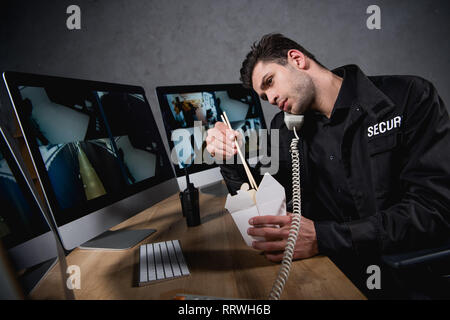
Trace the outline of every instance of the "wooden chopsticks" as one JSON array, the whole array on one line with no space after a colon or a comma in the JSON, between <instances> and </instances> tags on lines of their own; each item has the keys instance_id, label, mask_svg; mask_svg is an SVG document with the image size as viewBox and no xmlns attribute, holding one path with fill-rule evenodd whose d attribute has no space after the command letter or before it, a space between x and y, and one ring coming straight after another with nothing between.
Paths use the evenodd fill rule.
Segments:
<instances>
[{"instance_id":1,"label":"wooden chopsticks","mask_svg":"<svg viewBox=\"0 0 450 320\"><path fill-rule=\"evenodd\" d=\"M245 171L247 175L251 188L255 189L257 192L258 188L258 187L255 181L247 164L244 156L241 151L236 137L235 138L235 142L237 147L238 153L244 166ZM230 123L228 118L225 112L223 112L223 115L221 115L222 120L227 126L230 130L233 130Z\"/></svg>"}]
</instances>

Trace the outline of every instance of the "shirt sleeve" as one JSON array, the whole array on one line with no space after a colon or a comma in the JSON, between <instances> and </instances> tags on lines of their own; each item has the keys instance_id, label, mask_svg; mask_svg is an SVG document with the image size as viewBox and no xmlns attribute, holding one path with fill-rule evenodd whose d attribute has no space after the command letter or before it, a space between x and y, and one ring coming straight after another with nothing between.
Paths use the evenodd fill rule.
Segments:
<instances>
[{"instance_id":1,"label":"shirt sleeve","mask_svg":"<svg viewBox=\"0 0 450 320\"><path fill-rule=\"evenodd\" d=\"M230 194L235 195L240 188L243 183L247 183L250 185L244 168L242 164L237 164L237 158L235 155L234 164L220 164L220 171L223 177L226 184L228 190ZM249 167L250 170L257 184L261 181L259 172L257 168Z\"/></svg>"},{"instance_id":2,"label":"shirt sleeve","mask_svg":"<svg viewBox=\"0 0 450 320\"><path fill-rule=\"evenodd\" d=\"M339 223L334 221L315 221L314 223L319 253L329 256L337 255L351 251L353 251L352 236L350 229L348 225Z\"/></svg>"}]
</instances>

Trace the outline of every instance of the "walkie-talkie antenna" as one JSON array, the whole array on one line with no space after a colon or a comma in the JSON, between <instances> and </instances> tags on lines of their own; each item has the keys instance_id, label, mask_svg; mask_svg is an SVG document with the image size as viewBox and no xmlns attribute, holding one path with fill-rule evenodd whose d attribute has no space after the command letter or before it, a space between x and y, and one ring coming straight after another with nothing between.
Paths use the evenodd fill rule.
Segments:
<instances>
[{"instance_id":1,"label":"walkie-talkie antenna","mask_svg":"<svg viewBox=\"0 0 450 320\"><path fill-rule=\"evenodd\" d=\"M189 175L188 173L187 166L184 167L184 168L186 176L186 184L187 188L189 187L190 183Z\"/></svg>"}]
</instances>

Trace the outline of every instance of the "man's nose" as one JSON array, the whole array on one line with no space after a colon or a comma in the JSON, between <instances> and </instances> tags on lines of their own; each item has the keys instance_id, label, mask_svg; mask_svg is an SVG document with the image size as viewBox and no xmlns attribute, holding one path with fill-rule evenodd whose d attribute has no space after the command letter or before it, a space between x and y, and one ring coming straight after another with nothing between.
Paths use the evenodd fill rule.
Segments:
<instances>
[{"instance_id":1,"label":"man's nose","mask_svg":"<svg viewBox=\"0 0 450 320\"><path fill-rule=\"evenodd\" d=\"M273 105L277 105L277 103L279 96L275 93L268 93L267 96L268 94L268 99L269 103Z\"/></svg>"}]
</instances>

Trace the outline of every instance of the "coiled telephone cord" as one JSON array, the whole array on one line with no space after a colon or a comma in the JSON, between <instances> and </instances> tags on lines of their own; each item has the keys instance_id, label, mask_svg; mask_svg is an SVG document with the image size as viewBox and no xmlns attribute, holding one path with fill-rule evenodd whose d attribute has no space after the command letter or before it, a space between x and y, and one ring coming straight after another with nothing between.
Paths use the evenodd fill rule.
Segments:
<instances>
[{"instance_id":1,"label":"coiled telephone cord","mask_svg":"<svg viewBox=\"0 0 450 320\"><path fill-rule=\"evenodd\" d=\"M292 188L293 212L291 226L279 272L269 295L269 300L279 300L285 284L288 278L294 252L295 246L300 228L301 214L300 168L299 152L298 147L299 138L296 131L295 126L294 128L295 138L292 139L290 147L292 162Z\"/></svg>"}]
</instances>

